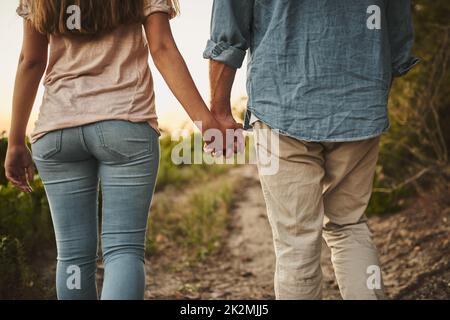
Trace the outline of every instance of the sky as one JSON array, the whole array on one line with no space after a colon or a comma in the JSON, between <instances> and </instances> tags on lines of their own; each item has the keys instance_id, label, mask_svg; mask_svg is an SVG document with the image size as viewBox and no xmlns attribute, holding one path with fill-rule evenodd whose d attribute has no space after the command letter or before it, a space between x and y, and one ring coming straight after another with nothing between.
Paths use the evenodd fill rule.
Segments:
<instances>
[{"instance_id":1,"label":"sky","mask_svg":"<svg viewBox=\"0 0 450 320\"><path fill-rule=\"evenodd\" d=\"M172 29L178 46L186 61L194 79L204 99L208 101L209 92L208 71L208 62L201 57L209 36L212 0L180 0L181 8L181 16L171 21ZM11 116L11 106L15 74L22 41L22 20L15 12L19 0L1 0L0 5L0 36L1 44L0 56L1 60L0 67L0 131L8 130ZM161 127L171 129L175 129L186 124L189 119L179 103L175 99L156 69L150 60L150 65L153 73L156 96L157 110ZM238 101L240 97L246 95L245 84L246 73L243 67L238 73L233 90L232 101ZM32 131L37 117L44 89L41 85L33 110L28 129L28 134Z\"/></svg>"}]
</instances>

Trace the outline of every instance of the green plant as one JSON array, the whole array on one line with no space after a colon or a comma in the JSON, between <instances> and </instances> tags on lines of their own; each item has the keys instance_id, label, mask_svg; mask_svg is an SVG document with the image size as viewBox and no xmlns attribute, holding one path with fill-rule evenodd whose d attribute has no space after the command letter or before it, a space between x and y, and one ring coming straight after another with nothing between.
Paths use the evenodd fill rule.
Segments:
<instances>
[{"instance_id":1,"label":"green plant","mask_svg":"<svg viewBox=\"0 0 450 320\"><path fill-rule=\"evenodd\" d=\"M422 60L421 64L409 73L406 77L398 79L394 82L390 98L390 110L391 130L382 140L380 159L375 186L375 192L369 207L369 213L394 212L402 209L412 195L424 195L430 192L444 194L448 192L447 187L450 176L449 158L450 154L450 93L450 23L448 17L450 13L450 3L445 0L437 0L432 2L425 0L415 0L413 8L414 13L416 40L415 53Z\"/></svg>"},{"instance_id":2,"label":"green plant","mask_svg":"<svg viewBox=\"0 0 450 320\"><path fill-rule=\"evenodd\" d=\"M40 179L36 176L33 184L34 192L30 194L26 194L18 190L10 185L6 186L0 186L0 234L7 235L20 241L24 247L27 256L32 256L41 249L51 247L54 242L53 231L48 203L45 194L44 188Z\"/></svg>"},{"instance_id":3,"label":"green plant","mask_svg":"<svg viewBox=\"0 0 450 320\"><path fill-rule=\"evenodd\" d=\"M222 238L226 229L229 209L232 199L231 190L229 186L225 185L215 192L211 192L209 188L203 188L193 194L189 200L188 205L190 209L182 217L180 224L181 233L183 237L182 244L188 248L195 248L197 258L203 259L220 247Z\"/></svg>"},{"instance_id":4,"label":"green plant","mask_svg":"<svg viewBox=\"0 0 450 320\"><path fill-rule=\"evenodd\" d=\"M160 194L152 210L148 233L147 250L147 255L156 255L166 251L165 249L170 248L181 252L177 258L179 263L194 263L201 260L220 249L223 243L223 239L228 226L228 222L234 191L225 177L222 183L215 181L203 184L198 187L191 186L191 190L182 196L175 193ZM178 202L172 201L175 196Z\"/></svg>"},{"instance_id":5,"label":"green plant","mask_svg":"<svg viewBox=\"0 0 450 320\"><path fill-rule=\"evenodd\" d=\"M28 262L22 245L19 240L6 236L0 236L0 300L23 299L30 299L38 297L45 297L46 294L42 288L42 286L34 273L32 272Z\"/></svg>"},{"instance_id":6,"label":"green plant","mask_svg":"<svg viewBox=\"0 0 450 320\"><path fill-rule=\"evenodd\" d=\"M231 166L227 165L209 165L205 163L192 165L190 164L182 164L178 165L173 162L172 157L173 148L182 143L182 140L176 141L172 141L171 136L165 136L160 140L161 150L161 159L156 188L157 192L162 191L167 187L180 188L190 183L199 183L227 172ZM192 142L188 149L190 153L189 157L193 159L199 151L196 151ZM188 139L188 141L193 141L197 139L193 133ZM201 154L197 154L197 158L201 156Z\"/></svg>"}]
</instances>

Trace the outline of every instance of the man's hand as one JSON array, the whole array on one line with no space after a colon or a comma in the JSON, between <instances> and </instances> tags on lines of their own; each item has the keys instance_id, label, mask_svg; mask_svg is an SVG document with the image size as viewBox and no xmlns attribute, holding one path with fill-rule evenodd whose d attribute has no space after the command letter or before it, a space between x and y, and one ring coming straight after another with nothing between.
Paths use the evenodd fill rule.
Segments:
<instances>
[{"instance_id":1,"label":"man's hand","mask_svg":"<svg viewBox=\"0 0 450 320\"><path fill-rule=\"evenodd\" d=\"M238 153L236 152L245 153L245 139L243 133L243 128L242 124L238 123L235 119L231 112L231 106L224 107L220 107L214 106L212 109L212 113L216 120L224 127L231 129L238 130L236 137L235 135L234 148L233 152Z\"/></svg>"},{"instance_id":2,"label":"man's hand","mask_svg":"<svg viewBox=\"0 0 450 320\"><path fill-rule=\"evenodd\" d=\"M22 191L26 193L29 193L33 191L30 185L30 182L33 181L34 175L34 167L32 159L31 153L27 146L25 145L12 146L8 147L8 149L5 161L5 173L8 180L15 186Z\"/></svg>"},{"instance_id":3,"label":"man's hand","mask_svg":"<svg viewBox=\"0 0 450 320\"><path fill-rule=\"evenodd\" d=\"M225 111L227 112L219 111L220 110L228 110L232 109L230 107L226 108L214 108L213 106L212 111L211 111L215 119L225 126L240 126L242 129L242 125L239 124L234 118L231 112Z\"/></svg>"}]
</instances>

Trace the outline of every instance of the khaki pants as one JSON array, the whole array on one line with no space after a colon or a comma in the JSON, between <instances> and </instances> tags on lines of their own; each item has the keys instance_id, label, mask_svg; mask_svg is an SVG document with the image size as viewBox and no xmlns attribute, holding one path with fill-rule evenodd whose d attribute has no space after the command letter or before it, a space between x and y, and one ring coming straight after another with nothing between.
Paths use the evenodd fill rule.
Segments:
<instances>
[{"instance_id":1,"label":"khaki pants","mask_svg":"<svg viewBox=\"0 0 450 320\"><path fill-rule=\"evenodd\" d=\"M266 125L258 121L254 126L256 150L261 181L273 234L276 256L275 291L277 299L322 299L322 272L320 264L322 235L332 251L332 261L341 293L344 299L385 299L378 257L366 220L365 213L372 191L373 182L379 150L379 138L355 142L333 143L315 143L302 141L275 133ZM278 170L269 174L262 174L262 159L267 157L278 160ZM274 148L273 140L279 140L279 147ZM269 138L274 135L277 139Z\"/></svg>"}]
</instances>

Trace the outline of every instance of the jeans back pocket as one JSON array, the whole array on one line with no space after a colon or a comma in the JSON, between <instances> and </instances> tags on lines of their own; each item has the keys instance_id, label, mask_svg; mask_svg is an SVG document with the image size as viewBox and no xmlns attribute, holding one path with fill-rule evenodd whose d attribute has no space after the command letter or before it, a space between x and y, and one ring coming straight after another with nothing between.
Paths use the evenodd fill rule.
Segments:
<instances>
[{"instance_id":1,"label":"jeans back pocket","mask_svg":"<svg viewBox=\"0 0 450 320\"><path fill-rule=\"evenodd\" d=\"M42 137L32 144L32 150L33 158L43 159L46 160L50 159L60 152L62 147L62 136L63 130L58 130L54 131L48 133Z\"/></svg>"},{"instance_id":2,"label":"jeans back pocket","mask_svg":"<svg viewBox=\"0 0 450 320\"><path fill-rule=\"evenodd\" d=\"M133 123L133 122L118 120L106 121L98 123L96 127L102 146L107 152L115 156L126 159L131 159L146 154L150 154L152 151L152 134L157 135L153 128L146 122Z\"/></svg>"}]
</instances>

